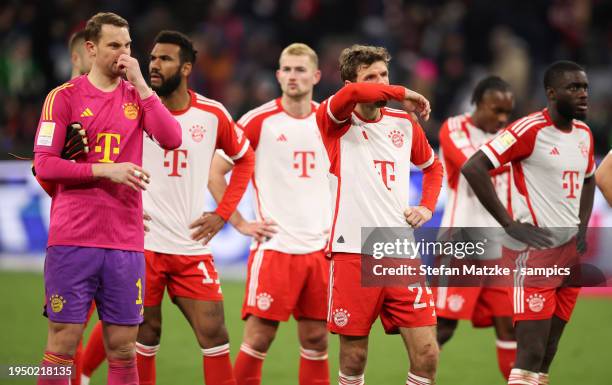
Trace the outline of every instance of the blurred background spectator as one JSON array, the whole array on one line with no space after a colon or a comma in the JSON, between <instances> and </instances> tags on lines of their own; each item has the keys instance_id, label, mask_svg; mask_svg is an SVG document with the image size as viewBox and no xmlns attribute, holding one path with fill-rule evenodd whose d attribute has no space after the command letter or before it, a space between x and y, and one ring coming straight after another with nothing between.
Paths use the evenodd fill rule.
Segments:
<instances>
[{"instance_id":1,"label":"blurred background spectator","mask_svg":"<svg viewBox=\"0 0 612 385\"><path fill-rule=\"evenodd\" d=\"M43 99L49 90L69 78L70 66L67 41L72 32L82 28L89 17L99 11L113 11L126 18L131 24L133 52L145 70L153 38L162 29L177 29L191 35L199 52L191 82L196 91L224 103L236 119L249 109L280 95L274 75L280 50L289 43L299 41L309 44L319 52L322 81L315 89L315 99L321 101L341 86L337 65L339 51L353 42L386 46L392 54L391 79L426 95L432 101L433 117L424 125L431 143L436 145L438 128L446 117L468 110L471 87L482 77L490 73L498 74L511 83L517 96L516 117L543 107L545 102L541 78L546 65L557 59L575 60L587 68L591 85L591 107L588 120L595 136L597 154L603 154L610 148L612 115L612 2L604 0L553 0L549 1L475 0L419 0L413 1L391 0L215 0L133 1L117 0L81 1L77 0L5 1L0 6L0 160L9 158L8 152L30 155Z\"/></svg>"}]
</instances>

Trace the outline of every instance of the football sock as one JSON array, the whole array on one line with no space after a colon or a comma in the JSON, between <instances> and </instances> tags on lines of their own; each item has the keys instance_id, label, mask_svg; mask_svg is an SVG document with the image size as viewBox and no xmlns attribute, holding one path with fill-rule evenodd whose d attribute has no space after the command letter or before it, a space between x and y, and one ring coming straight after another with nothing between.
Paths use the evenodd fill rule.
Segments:
<instances>
[{"instance_id":1,"label":"football sock","mask_svg":"<svg viewBox=\"0 0 612 385\"><path fill-rule=\"evenodd\" d=\"M301 385L329 385L330 383L327 351L317 351L300 347L299 383Z\"/></svg>"},{"instance_id":2,"label":"football sock","mask_svg":"<svg viewBox=\"0 0 612 385\"><path fill-rule=\"evenodd\" d=\"M160 346L159 344L154 346L147 346L136 342L136 348L137 368L139 377L140 385L154 385L156 381L156 369L155 358Z\"/></svg>"},{"instance_id":3,"label":"football sock","mask_svg":"<svg viewBox=\"0 0 612 385\"><path fill-rule=\"evenodd\" d=\"M517 345L516 341L508 341L496 340L496 344L498 364L499 369L505 379L508 380L511 371L514 365L516 354Z\"/></svg>"},{"instance_id":4,"label":"football sock","mask_svg":"<svg viewBox=\"0 0 612 385\"><path fill-rule=\"evenodd\" d=\"M204 378L206 385L236 385L230 359L229 351L230 353L229 343L212 348L202 349Z\"/></svg>"},{"instance_id":5,"label":"football sock","mask_svg":"<svg viewBox=\"0 0 612 385\"><path fill-rule=\"evenodd\" d=\"M549 385L549 377L548 373L544 373L540 372L539 375L538 382L539 380L539 385Z\"/></svg>"},{"instance_id":6,"label":"football sock","mask_svg":"<svg viewBox=\"0 0 612 385\"><path fill-rule=\"evenodd\" d=\"M408 374L408 378L406 384L407 385L429 385L433 383L434 382L430 379L424 377L418 376L410 372Z\"/></svg>"},{"instance_id":7,"label":"football sock","mask_svg":"<svg viewBox=\"0 0 612 385\"><path fill-rule=\"evenodd\" d=\"M515 368L514 367L511 371L508 382L508 384L517 385L538 385L538 373L533 372L526 370Z\"/></svg>"},{"instance_id":8,"label":"football sock","mask_svg":"<svg viewBox=\"0 0 612 385\"><path fill-rule=\"evenodd\" d=\"M343 374L340 370L339 375L339 385L365 385L364 374L350 376Z\"/></svg>"},{"instance_id":9,"label":"football sock","mask_svg":"<svg viewBox=\"0 0 612 385\"><path fill-rule=\"evenodd\" d=\"M240 350L236 359L234 367L234 376L238 385L259 385L261 382L261 375L263 363L267 353L258 352L245 343L240 346Z\"/></svg>"},{"instance_id":10,"label":"football sock","mask_svg":"<svg viewBox=\"0 0 612 385\"><path fill-rule=\"evenodd\" d=\"M139 380L136 362L136 357L128 360L108 360L108 376L107 385L139 385Z\"/></svg>"},{"instance_id":11,"label":"football sock","mask_svg":"<svg viewBox=\"0 0 612 385\"><path fill-rule=\"evenodd\" d=\"M52 367L57 369L57 374L60 374L69 367L73 366L73 359L71 356L45 351L41 365L42 369L46 369ZM40 385L70 385L70 376L42 375L38 377L37 384Z\"/></svg>"},{"instance_id":12,"label":"football sock","mask_svg":"<svg viewBox=\"0 0 612 385\"><path fill-rule=\"evenodd\" d=\"M81 385L81 377L83 361L82 362L83 354L83 339L81 338L78 343L76 349L73 360L73 372L71 376L71 385Z\"/></svg>"}]
</instances>

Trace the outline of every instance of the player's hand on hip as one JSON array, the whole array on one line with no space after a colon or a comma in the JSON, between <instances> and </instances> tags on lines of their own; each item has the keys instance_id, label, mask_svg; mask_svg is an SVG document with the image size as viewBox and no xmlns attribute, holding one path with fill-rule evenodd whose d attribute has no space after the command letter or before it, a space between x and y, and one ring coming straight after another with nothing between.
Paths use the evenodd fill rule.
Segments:
<instances>
[{"instance_id":1,"label":"player's hand on hip","mask_svg":"<svg viewBox=\"0 0 612 385\"><path fill-rule=\"evenodd\" d=\"M146 186L150 181L150 174L139 166L130 162L120 163L94 164L92 167L94 176L106 178L116 183L123 184L128 186L137 191L146 190Z\"/></svg>"},{"instance_id":2,"label":"player's hand on hip","mask_svg":"<svg viewBox=\"0 0 612 385\"><path fill-rule=\"evenodd\" d=\"M250 221L244 221L235 227L240 233L244 235L253 237L257 242L263 242L271 239L273 235L277 233L277 223L270 219L265 220L260 222L256 221L248 222Z\"/></svg>"},{"instance_id":3,"label":"player's hand on hip","mask_svg":"<svg viewBox=\"0 0 612 385\"><path fill-rule=\"evenodd\" d=\"M549 248L553 245L551 232L546 229L534 226L531 224L514 221L504 228L505 232L512 237L526 244L531 247L539 249Z\"/></svg>"},{"instance_id":4,"label":"player's hand on hip","mask_svg":"<svg viewBox=\"0 0 612 385\"><path fill-rule=\"evenodd\" d=\"M407 208L404 212L405 220L410 226L414 228L418 228L427 222L432 218L432 212L427 208L423 206L416 206Z\"/></svg>"},{"instance_id":5,"label":"player's hand on hip","mask_svg":"<svg viewBox=\"0 0 612 385\"><path fill-rule=\"evenodd\" d=\"M405 90L405 96L402 102L403 108L408 112L413 112L417 113L423 120L427 121L431 112L430 102L422 95L407 88Z\"/></svg>"},{"instance_id":6,"label":"player's hand on hip","mask_svg":"<svg viewBox=\"0 0 612 385\"><path fill-rule=\"evenodd\" d=\"M225 223L225 222L221 216L213 212L206 212L191 224L188 228L196 230L191 234L191 238L196 241L201 241L202 244L205 245L221 230Z\"/></svg>"},{"instance_id":7,"label":"player's hand on hip","mask_svg":"<svg viewBox=\"0 0 612 385\"><path fill-rule=\"evenodd\" d=\"M141 98L144 99L152 94L152 90L148 86L143 76L137 59L126 54L123 54L118 57L117 64L120 69L125 72L126 77L129 82L136 88L139 93Z\"/></svg>"}]
</instances>

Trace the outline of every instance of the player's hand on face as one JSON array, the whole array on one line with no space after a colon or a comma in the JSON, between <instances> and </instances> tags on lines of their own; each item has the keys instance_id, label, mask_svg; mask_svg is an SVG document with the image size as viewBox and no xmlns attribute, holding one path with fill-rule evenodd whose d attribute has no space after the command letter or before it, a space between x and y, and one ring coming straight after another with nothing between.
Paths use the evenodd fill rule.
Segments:
<instances>
[{"instance_id":1,"label":"player's hand on face","mask_svg":"<svg viewBox=\"0 0 612 385\"><path fill-rule=\"evenodd\" d=\"M432 218L432 212L427 208L423 206L416 206L407 208L404 212L405 220L410 226L414 228L418 228L427 222Z\"/></svg>"},{"instance_id":2,"label":"player's hand on face","mask_svg":"<svg viewBox=\"0 0 612 385\"><path fill-rule=\"evenodd\" d=\"M113 182L126 185L137 191L146 190L146 186L150 181L150 174L139 166L130 162L122 162L124 163L102 164L97 164L93 166L103 167L102 168L101 176L111 180Z\"/></svg>"},{"instance_id":3,"label":"player's hand on face","mask_svg":"<svg viewBox=\"0 0 612 385\"><path fill-rule=\"evenodd\" d=\"M552 239L552 235L548 229L540 228L528 223L522 223L514 220L511 224L504 228L507 234L533 248L542 249L550 247L553 245Z\"/></svg>"},{"instance_id":4,"label":"player's hand on face","mask_svg":"<svg viewBox=\"0 0 612 385\"><path fill-rule=\"evenodd\" d=\"M126 54L121 54L117 61L117 65L120 70L125 74L127 79L130 83L136 87L142 86L146 86L146 83L140 69L137 59Z\"/></svg>"},{"instance_id":5,"label":"player's hand on face","mask_svg":"<svg viewBox=\"0 0 612 385\"><path fill-rule=\"evenodd\" d=\"M80 156L89 152L88 140L85 130L79 122L68 124L64 146L61 154L61 158L69 160L73 160Z\"/></svg>"},{"instance_id":6,"label":"player's hand on face","mask_svg":"<svg viewBox=\"0 0 612 385\"><path fill-rule=\"evenodd\" d=\"M244 235L253 237L257 242L263 242L269 240L273 235L277 233L277 225L274 221L270 219L265 220L260 222L254 221L250 222L246 221L241 222L236 228L240 233Z\"/></svg>"},{"instance_id":7,"label":"player's hand on face","mask_svg":"<svg viewBox=\"0 0 612 385\"><path fill-rule=\"evenodd\" d=\"M153 219L145 212L143 212L143 221L144 231L149 233L150 229L147 224L147 222L149 222Z\"/></svg>"},{"instance_id":8,"label":"player's hand on face","mask_svg":"<svg viewBox=\"0 0 612 385\"><path fill-rule=\"evenodd\" d=\"M191 233L191 238L196 241L201 241L202 244L205 245L215 236L217 232L221 230L225 223L225 222L221 216L213 212L206 212L192 223L189 227L191 229L195 229L195 231Z\"/></svg>"},{"instance_id":9,"label":"player's hand on face","mask_svg":"<svg viewBox=\"0 0 612 385\"><path fill-rule=\"evenodd\" d=\"M404 110L408 112L413 112L418 113L423 120L427 121L431 112L430 102L422 95L406 88L405 91L405 97L402 102Z\"/></svg>"}]
</instances>

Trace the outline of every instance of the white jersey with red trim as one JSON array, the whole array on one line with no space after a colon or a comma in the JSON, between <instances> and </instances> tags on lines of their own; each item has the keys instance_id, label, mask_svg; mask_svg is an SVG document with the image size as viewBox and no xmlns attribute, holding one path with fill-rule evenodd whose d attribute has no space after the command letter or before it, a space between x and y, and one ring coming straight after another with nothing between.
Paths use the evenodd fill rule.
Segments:
<instances>
[{"instance_id":1,"label":"white jersey with red trim","mask_svg":"<svg viewBox=\"0 0 612 385\"><path fill-rule=\"evenodd\" d=\"M190 90L191 101L187 109L180 111L171 111L181 126L183 142L180 148L173 150L163 150L148 137L144 137L143 150L143 168L151 173L151 181L143 195L143 210L153 218L148 224L150 230L145 236L145 249L163 253L185 255L197 255L211 253L210 247L192 240L190 235L194 230L189 229L189 225L205 211L205 193L208 182L211 161L216 148L221 148L234 159L239 159L247 152L249 143L240 129L236 127L230 115L221 103L204 97Z\"/></svg>"},{"instance_id":2,"label":"white jersey with red trim","mask_svg":"<svg viewBox=\"0 0 612 385\"><path fill-rule=\"evenodd\" d=\"M332 113L329 106L333 96L320 105L326 112L319 121L321 132L328 133L324 140L331 162L332 193L335 197L334 204L334 215L328 252L361 253L361 227L408 227L403 213L408 206L410 183L410 162L423 170L434 163L435 155L425 136L424 130L405 111L382 107L380 119L373 121L364 119L353 110L350 119L350 124L338 120ZM336 135L339 126L343 127L340 133Z\"/></svg>"},{"instance_id":3,"label":"white jersey with red trim","mask_svg":"<svg viewBox=\"0 0 612 385\"><path fill-rule=\"evenodd\" d=\"M580 202L584 179L593 176L595 169L593 139L589 127L581 121L574 120L571 131L565 132L558 129L551 120L546 109L513 122L501 134L481 148L495 167L508 162L512 163L512 181L518 193L513 195L512 204L514 219L542 227L575 228L580 224L579 214ZM568 234L562 237L557 237L557 244L565 243L574 234Z\"/></svg>"},{"instance_id":4,"label":"white jersey with red trim","mask_svg":"<svg viewBox=\"0 0 612 385\"><path fill-rule=\"evenodd\" d=\"M277 233L269 240L259 245L262 250L273 250L293 254L305 254L323 249L327 243L331 221L331 197L328 178L329 161L322 142L315 115L318 104L312 102L312 111L307 117L301 118L293 117L283 109L280 99L275 99L245 114L238 122L255 151L256 162L253 177L253 184L256 196L255 207L257 220L272 219L277 223Z\"/></svg>"},{"instance_id":5,"label":"white jersey with red trim","mask_svg":"<svg viewBox=\"0 0 612 385\"><path fill-rule=\"evenodd\" d=\"M443 161L448 189L447 200L444 213L441 222L441 227L500 227L500 225L481 203L465 178L461 173L461 167L481 146L494 138L497 134L488 133L474 125L470 114L462 114L448 119L442 126L439 133L440 151L440 157ZM508 209L510 205L510 167L501 166L491 178L497 194L501 202Z\"/></svg>"}]
</instances>

